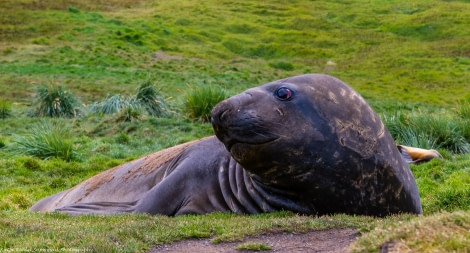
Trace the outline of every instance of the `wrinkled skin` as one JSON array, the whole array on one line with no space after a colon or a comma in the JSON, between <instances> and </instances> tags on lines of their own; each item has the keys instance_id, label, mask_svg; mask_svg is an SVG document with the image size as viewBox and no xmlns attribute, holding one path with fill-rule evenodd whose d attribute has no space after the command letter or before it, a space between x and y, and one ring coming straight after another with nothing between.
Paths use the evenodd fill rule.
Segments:
<instances>
[{"instance_id":1,"label":"wrinkled skin","mask_svg":"<svg viewBox=\"0 0 470 253\"><path fill-rule=\"evenodd\" d=\"M31 210L38 211L59 211L73 214L96 213L105 214L127 212L173 215L215 212L256 213L286 210L304 214L320 214L342 213L381 216L402 212L420 214L422 210L414 177L389 133L377 115L359 94L339 80L330 76L310 74L279 80L245 91L218 104L212 111L212 122L216 136L174 147L128 163L99 174L69 190L56 194L37 203Z\"/></svg>"}]
</instances>

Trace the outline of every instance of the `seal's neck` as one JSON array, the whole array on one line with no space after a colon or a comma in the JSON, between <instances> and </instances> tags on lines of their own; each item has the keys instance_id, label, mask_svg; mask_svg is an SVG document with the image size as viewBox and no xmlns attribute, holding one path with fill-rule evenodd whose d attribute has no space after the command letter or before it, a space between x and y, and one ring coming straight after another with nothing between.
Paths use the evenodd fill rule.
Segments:
<instances>
[{"instance_id":1,"label":"seal's neck","mask_svg":"<svg viewBox=\"0 0 470 253\"><path fill-rule=\"evenodd\" d=\"M228 162L219 170L219 180L222 192L227 203L231 210L236 213L251 213L272 212L282 210L290 210L298 213L307 214L315 214L314 208L309 205L300 201L295 193L287 191L275 185L266 183L257 175L251 174L231 157Z\"/></svg>"}]
</instances>

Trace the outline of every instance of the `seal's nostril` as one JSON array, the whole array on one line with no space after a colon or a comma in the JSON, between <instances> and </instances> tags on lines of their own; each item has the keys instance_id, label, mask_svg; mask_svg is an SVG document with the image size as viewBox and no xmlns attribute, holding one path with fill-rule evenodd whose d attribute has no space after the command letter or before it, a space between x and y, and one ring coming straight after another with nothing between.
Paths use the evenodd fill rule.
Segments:
<instances>
[{"instance_id":1,"label":"seal's nostril","mask_svg":"<svg viewBox=\"0 0 470 253\"><path fill-rule=\"evenodd\" d=\"M228 111L227 108L219 106L213 110L211 117L211 122L214 130L217 132L223 131L224 127L226 124L227 118L228 120L226 113Z\"/></svg>"},{"instance_id":2,"label":"seal's nostril","mask_svg":"<svg viewBox=\"0 0 470 253\"><path fill-rule=\"evenodd\" d=\"M224 117L226 113L228 110L224 110L223 112L219 114L219 121L224 121Z\"/></svg>"}]
</instances>

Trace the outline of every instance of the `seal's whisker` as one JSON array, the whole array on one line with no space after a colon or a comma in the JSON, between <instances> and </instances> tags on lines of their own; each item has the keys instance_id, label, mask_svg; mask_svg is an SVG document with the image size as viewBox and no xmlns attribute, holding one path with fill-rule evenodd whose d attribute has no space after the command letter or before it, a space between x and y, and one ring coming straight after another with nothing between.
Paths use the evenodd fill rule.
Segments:
<instances>
[{"instance_id":1,"label":"seal's whisker","mask_svg":"<svg viewBox=\"0 0 470 253\"><path fill-rule=\"evenodd\" d=\"M257 131L253 130L250 130L249 132L259 136L268 137L270 136L264 133L261 133Z\"/></svg>"},{"instance_id":2,"label":"seal's whisker","mask_svg":"<svg viewBox=\"0 0 470 253\"><path fill-rule=\"evenodd\" d=\"M261 136L268 138L276 137L275 138L283 137L287 138L288 136L280 134L274 133L269 133L269 135L252 130L250 130L250 134L251 133Z\"/></svg>"}]
</instances>

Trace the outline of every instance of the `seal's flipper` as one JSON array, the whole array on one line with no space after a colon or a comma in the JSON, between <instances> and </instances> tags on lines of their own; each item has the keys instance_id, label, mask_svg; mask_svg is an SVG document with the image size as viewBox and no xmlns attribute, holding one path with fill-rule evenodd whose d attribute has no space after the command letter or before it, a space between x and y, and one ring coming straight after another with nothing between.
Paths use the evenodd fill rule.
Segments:
<instances>
[{"instance_id":1,"label":"seal's flipper","mask_svg":"<svg viewBox=\"0 0 470 253\"><path fill-rule=\"evenodd\" d=\"M94 203L82 203L71 205L65 206L54 210L55 212L59 212L73 215L96 214L111 214L126 213L130 213L134 211L134 207L137 202L96 202Z\"/></svg>"},{"instance_id":2,"label":"seal's flipper","mask_svg":"<svg viewBox=\"0 0 470 253\"><path fill-rule=\"evenodd\" d=\"M428 149L430 150L401 145L397 145L397 147L405 161L408 163L415 164L419 164L425 162L427 162L435 158L442 158L441 154L437 151L433 149Z\"/></svg>"},{"instance_id":3,"label":"seal's flipper","mask_svg":"<svg viewBox=\"0 0 470 253\"><path fill-rule=\"evenodd\" d=\"M402 146L398 145L397 147L406 163L413 163L413 160L409 154Z\"/></svg>"}]
</instances>

